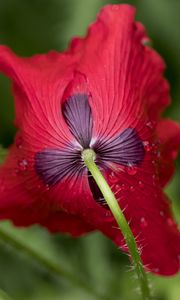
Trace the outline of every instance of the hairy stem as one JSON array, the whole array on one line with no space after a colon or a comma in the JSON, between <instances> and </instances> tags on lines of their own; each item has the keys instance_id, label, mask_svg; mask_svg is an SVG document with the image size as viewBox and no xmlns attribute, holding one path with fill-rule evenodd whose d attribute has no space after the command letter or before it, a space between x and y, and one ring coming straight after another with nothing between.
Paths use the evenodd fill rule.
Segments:
<instances>
[{"instance_id":1,"label":"hairy stem","mask_svg":"<svg viewBox=\"0 0 180 300\"><path fill-rule=\"evenodd\" d=\"M142 300L147 300L151 299L150 292L148 284L148 280L145 272L143 266L137 245L134 237L130 227L117 201L112 191L101 172L95 162L96 154L92 149L87 149L82 152L82 158L85 164L96 182L104 197L123 235L127 245L129 252L131 256L134 267L134 270L137 275L142 295Z\"/></svg>"}]
</instances>

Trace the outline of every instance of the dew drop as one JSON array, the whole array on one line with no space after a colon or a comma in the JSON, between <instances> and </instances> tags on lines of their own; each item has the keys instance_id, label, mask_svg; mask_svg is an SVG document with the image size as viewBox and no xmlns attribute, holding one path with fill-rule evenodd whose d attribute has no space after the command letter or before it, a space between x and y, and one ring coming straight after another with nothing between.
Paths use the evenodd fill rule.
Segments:
<instances>
[{"instance_id":1,"label":"dew drop","mask_svg":"<svg viewBox=\"0 0 180 300\"><path fill-rule=\"evenodd\" d=\"M163 218L164 214L164 211L161 210L160 212L160 216L162 216Z\"/></svg>"},{"instance_id":2,"label":"dew drop","mask_svg":"<svg viewBox=\"0 0 180 300\"><path fill-rule=\"evenodd\" d=\"M134 186L130 186L130 191L133 192L135 191L135 187Z\"/></svg>"},{"instance_id":3,"label":"dew drop","mask_svg":"<svg viewBox=\"0 0 180 300\"><path fill-rule=\"evenodd\" d=\"M112 217L111 211L107 211L105 214L106 218Z\"/></svg>"},{"instance_id":4,"label":"dew drop","mask_svg":"<svg viewBox=\"0 0 180 300\"><path fill-rule=\"evenodd\" d=\"M20 172L19 166L17 169L16 167L13 171L13 175L12 173L13 176L17 176Z\"/></svg>"},{"instance_id":5,"label":"dew drop","mask_svg":"<svg viewBox=\"0 0 180 300\"><path fill-rule=\"evenodd\" d=\"M129 175L135 175L137 172L137 167L132 164L128 164L128 166L126 170Z\"/></svg>"},{"instance_id":6,"label":"dew drop","mask_svg":"<svg viewBox=\"0 0 180 300\"><path fill-rule=\"evenodd\" d=\"M146 126L151 129L153 129L154 125L152 121L150 121L146 123Z\"/></svg>"},{"instance_id":7,"label":"dew drop","mask_svg":"<svg viewBox=\"0 0 180 300\"><path fill-rule=\"evenodd\" d=\"M154 268L153 271L155 273L159 273L160 269L158 268Z\"/></svg>"},{"instance_id":8,"label":"dew drop","mask_svg":"<svg viewBox=\"0 0 180 300\"><path fill-rule=\"evenodd\" d=\"M28 168L28 161L25 159L21 159L23 160L19 160L18 163L18 167L19 171L26 171Z\"/></svg>"},{"instance_id":9,"label":"dew drop","mask_svg":"<svg viewBox=\"0 0 180 300\"><path fill-rule=\"evenodd\" d=\"M49 191L50 189L49 184L46 184L46 191Z\"/></svg>"},{"instance_id":10,"label":"dew drop","mask_svg":"<svg viewBox=\"0 0 180 300\"><path fill-rule=\"evenodd\" d=\"M158 183L158 176L155 174L153 174L152 177L153 184L155 187Z\"/></svg>"},{"instance_id":11,"label":"dew drop","mask_svg":"<svg viewBox=\"0 0 180 300\"><path fill-rule=\"evenodd\" d=\"M144 187L144 183L140 180L138 183L139 187L142 188Z\"/></svg>"},{"instance_id":12,"label":"dew drop","mask_svg":"<svg viewBox=\"0 0 180 300\"><path fill-rule=\"evenodd\" d=\"M116 184L114 188L115 188L116 191L120 191L121 189L120 185L118 184Z\"/></svg>"},{"instance_id":13,"label":"dew drop","mask_svg":"<svg viewBox=\"0 0 180 300\"><path fill-rule=\"evenodd\" d=\"M21 136L18 136L16 139L15 143L17 148L20 149L22 148L22 145L23 141Z\"/></svg>"},{"instance_id":14,"label":"dew drop","mask_svg":"<svg viewBox=\"0 0 180 300\"><path fill-rule=\"evenodd\" d=\"M157 158L160 158L161 157L161 153L159 149L157 152Z\"/></svg>"},{"instance_id":15,"label":"dew drop","mask_svg":"<svg viewBox=\"0 0 180 300\"><path fill-rule=\"evenodd\" d=\"M143 228L147 227L148 224L146 219L143 217L142 216L140 220L141 224L142 229Z\"/></svg>"},{"instance_id":16,"label":"dew drop","mask_svg":"<svg viewBox=\"0 0 180 300\"><path fill-rule=\"evenodd\" d=\"M167 222L169 226L174 226L174 223L172 219L170 217L169 219L168 217Z\"/></svg>"},{"instance_id":17,"label":"dew drop","mask_svg":"<svg viewBox=\"0 0 180 300\"><path fill-rule=\"evenodd\" d=\"M150 152L152 150L152 146L150 145L149 141L143 141L144 148L146 152Z\"/></svg>"},{"instance_id":18,"label":"dew drop","mask_svg":"<svg viewBox=\"0 0 180 300\"><path fill-rule=\"evenodd\" d=\"M122 190L126 190L124 191L128 190L128 185L124 183L121 185Z\"/></svg>"},{"instance_id":19,"label":"dew drop","mask_svg":"<svg viewBox=\"0 0 180 300\"><path fill-rule=\"evenodd\" d=\"M118 179L115 173L113 172L112 171L109 177L109 178L111 182L111 183L115 183L119 180Z\"/></svg>"}]
</instances>

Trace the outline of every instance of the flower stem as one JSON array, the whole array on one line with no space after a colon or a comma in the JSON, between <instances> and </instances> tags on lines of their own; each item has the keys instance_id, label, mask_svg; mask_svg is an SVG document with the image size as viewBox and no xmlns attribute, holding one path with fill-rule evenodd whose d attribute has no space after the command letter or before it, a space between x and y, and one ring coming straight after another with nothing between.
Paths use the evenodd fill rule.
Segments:
<instances>
[{"instance_id":1,"label":"flower stem","mask_svg":"<svg viewBox=\"0 0 180 300\"><path fill-rule=\"evenodd\" d=\"M97 184L104 197L123 235L125 240L134 265L134 270L137 276L139 282L143 300L147 300L152 299L150 295L150 290L148 284L148 280L142 263L137 244L134 237L130 227L117 201L112 191L101 172L95 162L96 156L95 152L91 149L85 149L82 153L82 158L84 162Z\"/></svg>"}]
</instances>

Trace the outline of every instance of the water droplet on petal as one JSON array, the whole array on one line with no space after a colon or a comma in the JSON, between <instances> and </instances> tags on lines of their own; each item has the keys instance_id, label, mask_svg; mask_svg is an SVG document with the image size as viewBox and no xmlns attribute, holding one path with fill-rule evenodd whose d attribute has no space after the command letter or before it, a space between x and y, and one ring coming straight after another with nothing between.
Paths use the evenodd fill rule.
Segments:
<instances>
[{"instance_id":1,"label":"water droplet on petal","mask_svg":"<svg viewBox=\"0 0 180 300\"><path fill-rule=\"evenodd\" d=\"M119 180L118 179L115 173L113 172L112 171L109 177L109 178L111 182L111 183L115 183Z\"/></svg>"},{"instance_id":2,"label":"water droplet on petal","mask_svg":"<svg viewBox=\"0 0 180 300\"><path fill-rule=\"evenodd\" d=\"M128 190L128 185L124 183L121 185L122 190Z\"/></svg>"},{"instance_id":3,"label":"water droplet on petal","mask_svg":"<svg viewBox=\"0 0 180 300\"><path fill-rule=\"evenodd\" d=\"M140 180L138 183L139 187L142 188L144 187L144 183Z\"/></svg>"},{"instance_id":4,"label":"water droplet on petal","mask_svg":"<svg viewBox=\"0 0 180 300\"><path fill-rule=\"evenodd\" d=\"M49 184L46 184L46 191L50 190Z\"/></svg>"},{"instance_id":5,"label":"water droplet on petal","mask_svg":"<svg viewBox=\"0 0 180 300\"><path fill-rule=\"evenodd\" d=\"M142 216L140 220L141 224L142 229L143 228L147 227L148 224L146 219L143 217Z\"/></svg>"},{"instance_id":6,"label":"water droplet on petal","mask_svg":"<svg viewBox=\"0 0 180 300\"><path fill-rule=\"evenodd\" d=\"M135 187L134 186L130 186L130 191L133 192L135 191Z\"/></svg>"},{"instance_id":7,"label":"water droplet on petal","mask_svg":"<svg viewBox=\"0 0 180 300\"><path fill-rule=\"evenodd\" d=\"M153 271L155 273L159 273L160 269L158 268L154 268Z\"/></svg>"},{"instance_id":8,"label":"water droplet on petal","mask_svg":"<svg viewBox=\"0 0 180 300\"><path fill-rule=\"evenodd\" d=\"M111 211L107 211L105 214L106 217L109 218L107 217L112 217Z\"/></svg>"},{"instance_id":9,"label":"water droplet on petal","mask_svg":"<svg viewBox=\"0 0 180 300\"><path fill-rule=\"evenodd\" d=\"M153 129L154 125L152 121L150 121L146 123L146 126L150 128L151 129Z\"/></svg>"},{"instance_id":10,"label":"water droplet on petal","mask_svg":"<svg viewBox=\"0 0 180 300\"><path fill-rule=\"evenodd\" d=\"M159 149L157 152L157 157L160 158L161 157L161 153Z\"/></svg>"},{"instance_id":11,"label":"water droplet on petal","mask_svg":"<svg viewBox=\"0 0 180 300\"><path fill-rule=\"evenodd\" d=\"M14 176L18 176L18 175L20 172L19 166L17 169L16 167L13 171L12 175Z\"/></svg>"},{"instance_id":12,"label":"water droplet on petal","mask_svg":"<svg viewBox=\"0 0 180 300\"><path fill-rule=\"evenodd\" d=\"M26 171L28 168L28 161L25 159L21 159L23 160L19 160L18 163L18 167L19 171Z\"/></svg>"},{"instance_id":13,"label":"water droplet on petal","mask_svg":"<svg viewBox=\"0 0 180 300\"><path fill-rule=\"evenodd\" d=\"M155 174L153 174L152 177L153 184L155 187L158 183L158 176Z\"/></svg>"},{"instance_id":14,"label":"water droplet on petal","mask_svg":"<svg viewBox=\"0 0 180 300\"><path fill-rule=\"evenodd\" d=\"M161 210L160 213L160 214L163 218L164 214L164 211Z\"/></svg>"},{"instance_id":15,"label":"water droplet on petal","mask_svg":"<svg viewBox=\"0 0 180 300\"><path fill-rule=\"evenodd\" d=\"M150 145L149 141L143 141L144 148L146 152L150 152L152 150L152 146Z\"/></svg>"},{"instance_id":16,"label":"water droplet on petal","mask_svg":"<svg viewBox=\"0 0 180 300\"><path fill-rule=\"evenodd\" d=\"M120 191L121 189L120 185L118 184L116 184L114 188L115 188L116 191Z\"/></svg>"},{"instance_id":17,"label":"water droplet on petal","mask_svg":"<svg viewBox=\"0 0 180 300\"><path fill-rule=\"evenodd\" d=\"M16 139L15 143L17 148L21 149L22 147L22 145L23 141L21 136L18 136Z\"/></svg>"},{"instance_id":18,"label":"water droplet on petal","mask_svg":"<svg viewBox=\"0 0 180 300\"><path fill-rule=\"evenodd\" d=\"M169 226L174 226L175 225L173 220L170 218L169 219L168 217L167 222Z\"/></svg>"},{"instance_id":19,"label":"water droplet on petal","mask_svg":"<svg viewBox=\"0 0 180 300\"><path fill-rule=\"evenodd\" d=\"M135 175L137 172L137 167L132 164L128 164L128 167L126 169L128 174L131 175Z\"/></svg>"}]
</instances>

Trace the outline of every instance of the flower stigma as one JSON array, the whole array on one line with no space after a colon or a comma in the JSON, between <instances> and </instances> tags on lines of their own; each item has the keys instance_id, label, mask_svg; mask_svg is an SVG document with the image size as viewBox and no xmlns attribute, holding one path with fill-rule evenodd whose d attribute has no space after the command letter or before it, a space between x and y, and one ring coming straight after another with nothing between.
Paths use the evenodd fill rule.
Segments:
<instances>
[{"instance_id":1,"label":"flower stigma","mask_svg":"<svg viewBox=\"0 0 180 300\"><path fill-rule=\"evenodd\" d=\"M85 149L83 150L81 155L82 159L85 163L89 161L95 161L96 159L96 154L94 150L89 148L87 149Z\"/></svg>"}]
</instances>

